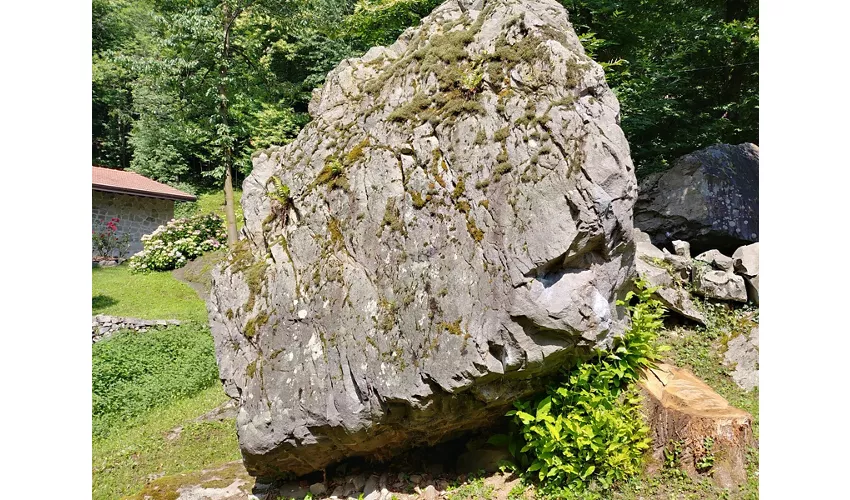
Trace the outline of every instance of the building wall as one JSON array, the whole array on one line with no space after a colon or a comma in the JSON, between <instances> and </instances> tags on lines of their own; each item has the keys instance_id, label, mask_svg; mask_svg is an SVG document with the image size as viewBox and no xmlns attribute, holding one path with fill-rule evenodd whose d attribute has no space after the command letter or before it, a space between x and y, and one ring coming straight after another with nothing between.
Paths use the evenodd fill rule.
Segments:
<instances>
[{"instance_id":1,"label":"building wall","mask_svg":"<svg viewBox=\"0 0 850 500\"><path fill-rule=\"evenodd\" d=\"M96 231L105 230L107 222L114 217L120 218L117 232L119 236L126 233L130 233L130 247L128 257L142 249L141 236L152 233L155 229L173 218L174 210L174 201L154 198L105 192L93 190L92 199L92 229Z\"/></svg>"}]
</instances>

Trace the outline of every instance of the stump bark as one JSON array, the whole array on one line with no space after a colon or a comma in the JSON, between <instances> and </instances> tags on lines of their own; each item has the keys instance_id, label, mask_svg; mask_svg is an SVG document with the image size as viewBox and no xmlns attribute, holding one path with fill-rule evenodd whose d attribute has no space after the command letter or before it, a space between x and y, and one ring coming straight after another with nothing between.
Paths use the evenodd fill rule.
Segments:
<instances>
[{"instance_id":1,"label":"stump bark","mask_svg":"<svg viewBox=\"0 0 850 500\"><path fill-rule=\"evenodd\" d=\"M723 488L735 488L746 480L745 460L747 448L753 444L752 417L749 413L734 407L707 385L688 371L661 363L657 368L647 370L641 382L645 409L652 435L652 460L649 471L660 469L665 464L665 449L668 454L676 453L676 465L694 479L705 473L710 474L714 482Z\"/></svg>"}]
</instances>

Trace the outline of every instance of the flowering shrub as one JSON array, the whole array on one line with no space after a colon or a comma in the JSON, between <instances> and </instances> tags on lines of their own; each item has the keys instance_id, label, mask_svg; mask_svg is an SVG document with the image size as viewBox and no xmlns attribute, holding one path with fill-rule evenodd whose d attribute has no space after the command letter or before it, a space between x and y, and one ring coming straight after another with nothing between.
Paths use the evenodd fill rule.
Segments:
<instances>
[{"instance_id":1,"label":"flowering shrub","mask_svg":"<svg viewBox=\"0 0 850 500\"><path fill-rule=\"evenodd\" d=\"M128 252L129 246L129 234L125 234L118 236L117 232L118 228L119 218L113 218L105 224L105 229L99 230L92 230L92 237L93 249L96 256L102 258L108 258L113 257L124 258Z\"/></svg>"},{"instance_id":2,"label":"flowering shrub","mask_svg":"<svg viewBox=\"0 0 850 500\"><path fill-rule=\"evenodd\" d=\"M159 227L152 233L141 238L144 248L130 259L130 270L136 272L157 271L174 269L185 265L187 261L207 252L220 248L226 237L224 221L216 214L206 214L187 218L173 219L166 224Z\"/></svg>"}]
</instances>

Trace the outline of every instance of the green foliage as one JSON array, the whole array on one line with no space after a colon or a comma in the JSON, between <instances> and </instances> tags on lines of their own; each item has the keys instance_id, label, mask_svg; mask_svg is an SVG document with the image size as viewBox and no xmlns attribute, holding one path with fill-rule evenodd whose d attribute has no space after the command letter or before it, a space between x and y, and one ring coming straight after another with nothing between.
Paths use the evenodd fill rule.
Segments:
<instances>
[{"instance_id":1,"label":"green foliage","mask_svg":"<svg viewBox=\"0 0 850 500\"><path fill-rule=\"evenodd\" d=\"M565 488L580 493L592 479L604 488L640 473L643 453L649 446L648 429L640 413L636 383L644 369L653 365L662 349L656 346L655 340L662 323L663 309L643 283L639 283L639 293L629 292L622 305L627 305L632 324L623 337L616 340L611 351L597 352L593 359L586 361L567 371L559 382L549 385L543 399L515 402L516 409L508 413L518 430L510 445L511 451L525 469L524 474L544 482L543 492L552 492ZM633 305L627 304L634 299L638 302Z\"/></svg>"},{"instance_id":2,"label":"green foliage","mask_svg":"<svg viewBox=\"0 0 850 500\"><path fill-rule=\"evenodd\" d=\"M217 383L218 375L212 338L207 327L196 322L142 333L120 332L108 339L92 345L92 416L93 434L98 437L105 437L116 427L157 407L194 394Z\"/></svg>"},{"instance_id":3,"label":"green foliage","mask_svg":"<svg viewBox=\"0 0 850 500\"><path fill-rule=\"evenodd\" d=\"M630 145L639 176L665 168L678 156L718 142L737 144L746 141L758 143L759 135L758 115L759 51L758 2L751 0L736 2L695 2L627 0L561 0L588 54L603 65L607 80L619 99L622 111L622 126Z\"/></svg>"},{"instance_id":4,"label":"green foliage","mask_svg":"<svg viewBox=\"0 0 850 500\"><path fill-rule=\"evenodd\" d=\"M225 199L223 190L218 189L216 190L198 193L192 193L197 195L197 200L193 202L179 202L175 203L175 218L186 218L194 215L207 214L214 214L218 216L223 220L226 220L225 207ZM241 203L242 191L239 189L234 189L234 208L238 229L244 224L244 217ZM184 186L179 188L183 190L187 190Z\"/></svg>"},{"instance_id":5,"label":"green foliage","mask_svg":"<svg viewBox=\"0 0 850 500\"><path fill-rule=\"evenodd\" d=\"M230 28L231 53L224 59L221 44L223 39L222 10L246 5L236 0L191 0L155 1L93 0L92 61L93 156L95 163L132 169L164 182L187 182L205 189L217 184L223 172L225 149L230 148L238 174L247 174L252 167L250 157L254 149L290 142L307 120L307 106L312 90L322 84L326 75L340 60L361 54L374 45L389 45L408 27L413 26L441 2L437 0L256 0L243 10ZM667 167L675 157L716 142L758 142L758 2L699 2L683 5L677 1L562 0L588 54L603 65L607 80L621 101L623 127L640 175ZM479 112L472 97L480 90L483 74L468 62L463 69L446 66L466 59L465 44L472 38L469 29L434 35L428 47L416 55L423 69L436 72L442 89L462 95L438 105L449 118L462 111ZM515 45L500 41L488 63L489 80L498 83L508 68L536 55L537 40L527 37ZM571 67L570 79L576 81L580 66ZM222 101L227 105L226 121L219 112ZM218 94L222 83L226 87L225 100Z\"/></svg>"},{"instance_id":6,"label":"green foliage","mask_svg":"<svg viewBox=\"0 0 850 500\"><path fill-rule=\"evenodd\" d=\"M703 441L703 453L696 462L696 467L699 472L704 473L711 469L713 467L715 460L713 449L714 441L710 436L706 436Z\"/></svg>"},{"instance_id":7,"label":"green foliage","mask_svg":"<svg viewBox=\"0 0 850 500\"><path fill-rule=\"evenodd\" d=\"M130 269L135 272L142 272L168 270L180 267L189 260L199 256L206 252L219 249L226 238L223 220L215 214L207 214L181 219L173 219L166 224L158 227L152 234L142 236L142 240L144 248L130 259Z\"/></svg>"}]
</instances>

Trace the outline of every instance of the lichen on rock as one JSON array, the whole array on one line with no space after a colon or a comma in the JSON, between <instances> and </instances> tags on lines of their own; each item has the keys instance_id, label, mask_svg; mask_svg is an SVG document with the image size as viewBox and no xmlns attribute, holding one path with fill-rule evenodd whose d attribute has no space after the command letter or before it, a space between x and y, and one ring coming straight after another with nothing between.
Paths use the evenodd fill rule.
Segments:
<instances>
[{"instance_id":1,"label":"lichen on rock","mask_svg":"<svg viewBox=\"0 0 850 500\"><path fill-rule=\"evenodd\" d=\"M310 103L311 121L291 144L255 156L253 173L244 181L242 204L246 220L240 251L214 272L209 312L221 377L229 394L240 401L237 429L246 468L253 475L266 478L311 472L351 455L385 457L410 446L434 443L491 423L517 399L537 392L562 365L607 345L626 328L623 311L617 306L634 268L632 209L637 192L629 149L619 125L619 107L600 66L586 56L562 6L553 0L448 0L388 47L375 47L361 57L342 61L329 75ZM287 185L287 203L277 202L268 189Z\"/></svg>"}]
</instances>

